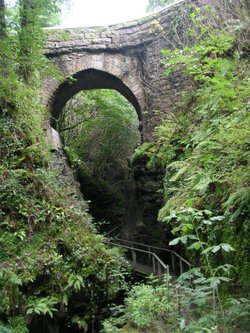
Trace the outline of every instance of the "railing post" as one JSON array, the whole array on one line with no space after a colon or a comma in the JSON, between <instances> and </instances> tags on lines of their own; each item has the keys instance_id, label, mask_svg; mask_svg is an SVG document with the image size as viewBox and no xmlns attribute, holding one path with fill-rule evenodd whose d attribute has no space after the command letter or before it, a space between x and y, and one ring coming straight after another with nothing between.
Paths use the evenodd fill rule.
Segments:
<instances>
[{"instance_id":1,"label":"railing post","mask_svg":"<svg viewBox=\"0 0 250 333\"><path fill-rule=\"evenodd\" d=\"M176 301L178 314L180 314L181 310L180 301L180 297L179 288L180 287L176 286Z\"/></svg>"},{"instance_id":2,"label":"railing post","mask_svg":"<svg viewBox=\"0 0 250 333\"><path fill-rule=\"evenodd\" d=\"M145 262L145 257L148 257L149 263L153 271L154 275L158 275L159 277L163 274L170 274L169 268L171 267L173 271L172 273L176 275L182 274L186 268L186 264L190 270L191 265L184 259L179 255L173 251L167 249L163 249L149 245L121 239L116 239L116 242L108 240L104 242L112 246L120 246L126 249L131 254L132 258L129 255L129 260L133 261L132 262L132 266L136 269L137 261L137 253L143 253L142 257ZM154 251L154 249L159 250L163 250L171 254L167 257L171 260L170 266L161 260ZM136 244L144 247L144 249L138 248L137 249ZM140 261L142 256L139 256L139 263ZM176 265L178 261L179 265ZM148 271L146 269L145 273ZM129 243L129 245L125 244Z\"/></svg>"},{"instance_id":3,"label":"railing post","mask_svg":"<svg viewBox=\"0 0 250 333\"><path fill-rule=\"evenodd\" d=\"M149 262L149 266L151 263L151 247L150 246L146 247L148 248Z\"/></svg>"},{"instance_id":4,"label":"railing post","mask_svg":"<svg viewBox=\"0 0 250 333\"><path fill-rule=\"evenodd\" d=\"M183 263L181 257L180 260L180 276L183 272Z\"/></svg>"},{"instance_id":5,"label":"railing post","mask_svg":"<svg viewBox=\"0 0 250 333\"><path fill-rule=\"evenodd\" d=\"M169 270L169 265L167 265L165 270L165 267L164 269L164 273L167 274L167 287L169 287L169 276L170 278L169 273L170 273Z\"/></svg>"},{"instance_id":6,"label":"railing post","mask_svg":"<svg viewBox=\"0 0 250 333\"><path fill-rule=\"evenodd\" d=\"M157 274L160 279L161 273L161 266L158 260L157 263Z\"/></svg>"},{"instance_id":7,"label":"railing post","mask_svg":"<svg viewBox=\"0 0 250 333\"><path fill-rule=\"evenodd\" d=\"M132 250L132 259L133 267L137 266L136 265L136 254L135 250Z\"/></svg>"},{"instance_id":8,"label":"railing post","mask_svg":"<svg viewBox=\"0 0 250 333\"><path fill-rule=\"evenodd\" d=\"M212 290L212 294L213 304L213 311L215 315L216 312L216 290L213 286Z\"/></svg>"},{"instance_id":9,"label":"railing post","mask_svg":"<svg viewBox=\"0 0 250 333\"><path fill-rule=\"evenodd\" d=\"M173 274L175 274L175 257L173 253L171 253L171 265Z\"/></svg>"},{"instance_id":10,"label":"railing post","mask_svg":"<svg viewBox=\"0 0 250 333\"><path fill-rule=\"evenodd\" d=\"M153 255L152 259L153 263L153 273L156 273L156 267L155 262L155 258Z\"/></svg>"}]
</instances>

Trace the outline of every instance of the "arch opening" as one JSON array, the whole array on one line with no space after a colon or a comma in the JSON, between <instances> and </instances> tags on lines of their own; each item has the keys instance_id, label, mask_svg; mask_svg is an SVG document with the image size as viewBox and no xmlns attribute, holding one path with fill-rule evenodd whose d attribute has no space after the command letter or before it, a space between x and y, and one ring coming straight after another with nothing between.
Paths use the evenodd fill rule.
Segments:
<instances>
[{"instance_id":1,"label":"arch opening","mask_svg":"<svg viewBox=\"0 0 250 333\"><path fill-rule=\"evenodd\" d=\"M51 126L57 130L57 121L63 109L67 103L72 97L78 93L83 90L108 89L112 89L117 91L127 99L133 106L138 116L139 122L139 129L142 133L142 113L141 108L137 99L134 94L123 81L114 75L107 72L91 68L79 72L72 76L66 79L59 87L54 94L52 99L51 116Z\"/></svg>"},{"instance_id":2,"label":"arch opening","mask_svg":"<svg viewBox=\"0 0 250 333\"><path fill-rule=\"evenodd\" d=\"M86 199L90 201L89 207L92 215L96 221L108 221L107 228L102 223L102 231L107 231L114 223L123 224L127 210L127 203L135 189L131 164L131 158L135 147L141 143L141 134L139 130L141 118L141 111L140 106L133 92L118 78L106 72L93 69L88 69L78 73L60 85L55 94L52 106L52 113L51 124L59 133L64 145L64 150L72 167L76 170L75 174L80 184L81 191Z\"/></svg>"}]
</instances>

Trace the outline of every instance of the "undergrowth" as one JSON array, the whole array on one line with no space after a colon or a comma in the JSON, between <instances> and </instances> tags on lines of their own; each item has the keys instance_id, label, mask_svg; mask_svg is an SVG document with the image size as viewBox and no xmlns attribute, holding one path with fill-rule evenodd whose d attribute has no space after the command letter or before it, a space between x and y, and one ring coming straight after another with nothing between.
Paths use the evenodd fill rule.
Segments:
<instances>
[{"instance_id":1,"label":"undergrowth","mask_svg":"<svg viewBox=\"0 0 250 333\"><path fill-rule=\"evenodd\" d=\"M222 31L206 25L200 26L200 10L192 15L195 35L199 34L194 45L183 49L162 50L163 62L166 69L165 76L169 75L177 69L192 78L192 84L182 96L173 111L168 113L161 125L156 128L156 140L145 143L136 150L133 159L134 163L142 159L147 161L147 168L161 168L164 174L163 185L164 204L159 212L159 220L170 225L174 238L168 245L178 246L187 256L194 267L171 281L168 276L162 284L154 281L144 284L134 286L125 299L124 306L114 308L112 317L103 323L103 332L139 333L143 332L234 333L239 330L248 331L250 310L249 291L250 256L248 235L250 230L249 147L250 130L249 105L249 61L246 55L247 47L235 39L236 30Z\"/></svg>"},{"instance_id":2,"label":"undergrowth","mask_svg":"<svg viewBox=\"0 0 250 333\"><path fill-rule=\"evenodd\" d=\"M239 281L249 283L249 242L246 236L250 230L250 192L249 145L250 131L249 102L249 62L234 39L233 34L221 33L210 28L205 30L199 41L194 46L181 49L162 51L163 61L166 67L166 76L178 68L183 70L185 74L193 78L193 85L183 95L174 112L170 113L157 129L157 138L155 142L143 145L136 150L134 160L146 154L149 168L155 165L161 166L165 174L163 183L164 191L164 204L159 213L159 220L168 223L173 227L182 222L182 210L187 208L191 199L193 208L201 211L206 209L210 211L216 216L224 217L212 226L208 233L205 228L201 239L209 243L229 243L235 248L234 252L218 258L221 262L228 262L235 266L234 278Z\"/></svg>"},{"instance_id":3,"label":"undergrowth","mask_svg":"<svg viewBox=\"0 0 250 333\"><path fill-rule=\"evenodd\" d=\"M8 23L4 36L0 41L0 204L0 326L11 329L11 333L28 333L28 327L42 326L46 332L61 327L77 327L86 331L90 322L99 315L99 308L105 309L108 303L124 285L124 268L125 262L117 250L108 248L104 245L103 237L97 234L91 223L87 203L82 200L72 199L73 187L60 181L60 171L56 171L58 157L53 156L46 138L46 125L48 117L40 101L40 92L43 75L58 75L43 56L42 51L45 39L36 19L29 21L32 26L25 27ZM73 299L80 299L76 305Z\"/></svg>"}]
</instances>

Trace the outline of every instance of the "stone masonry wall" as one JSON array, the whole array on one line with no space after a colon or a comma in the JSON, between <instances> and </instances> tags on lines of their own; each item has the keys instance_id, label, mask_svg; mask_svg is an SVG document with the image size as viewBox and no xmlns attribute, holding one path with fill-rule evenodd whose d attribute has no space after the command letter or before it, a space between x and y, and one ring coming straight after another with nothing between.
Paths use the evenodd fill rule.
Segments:
<instances>
[{"instance_id":1,"label":"stone masonry wall","mask_svg":"<svg viewBox=\"0 0 250 333\"><path fill-rule=\"evenodd\" d=\"M65 78L76 75L81 79L81 73L91 68L100 72L97 77L93 71L90 86L83 76L81 83L62 86L58 81L50 79L44 80L43 101L53 111L54 103L59 88L65 100L71 98L79 89L110 88L116 89L126 97L135 107L141 121L141 125L144 141L152 136L155 127L159 122L161 115L173 111L173 107L180 97L180 92L190 85L190 81L181 73L176 73L168 77L164 77L164 69L161 63L161 49L172 49L189 45L191 41L187 33L190 26L190 11L196 7L202 8L207 4L216 3L221 0L183 0L151 16L132 22L117 25L102 27L78 28L58 30L47 30L49 37L44 53L51 59ZM108 82L99 75L101 73L107 73L112 76ZM112 81L112 77L120 81Z\"/></svg>"}]
</instances>

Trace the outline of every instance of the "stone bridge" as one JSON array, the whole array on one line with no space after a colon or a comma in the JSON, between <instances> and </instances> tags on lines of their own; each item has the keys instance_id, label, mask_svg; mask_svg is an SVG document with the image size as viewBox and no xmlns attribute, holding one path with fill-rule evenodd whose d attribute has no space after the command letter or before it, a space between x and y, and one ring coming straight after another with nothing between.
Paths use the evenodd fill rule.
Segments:
<instances>
[{"instance_id":1,"label":"stone bridge","mask_svg":"<svg viewBox=\"0 0 250 333\"><path fill-rule=\"evenodd\" d=\"M196 6L201 7L208 2L204 0L183 0L155 14L136 21L117 25L101 27L78 28L59 30L47 30L49 38L44 52L52 61L63 75L63 82L55 79L45 79L43 93L43 103L47 104L52 114L52 126L56 129L56 119L69 99L80 90L106 88L117 90L131 102L137 112L140 122L140 129L144 140L151 136L155 127L159 122L160 116L164 113L170 112L178 99L181 91L189 84L188 80L178 72L168 77L164 77L164 68L161 63L161 50L188 45L189 39L187 32L190 25L190 13Z\"/></svg>"}]
</instances>

